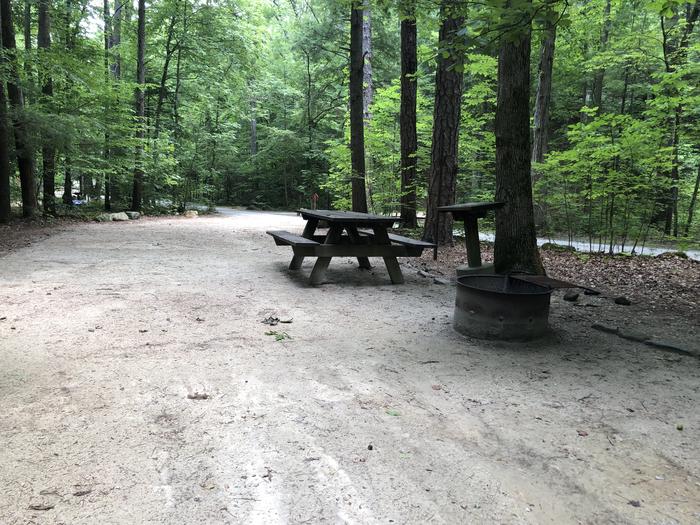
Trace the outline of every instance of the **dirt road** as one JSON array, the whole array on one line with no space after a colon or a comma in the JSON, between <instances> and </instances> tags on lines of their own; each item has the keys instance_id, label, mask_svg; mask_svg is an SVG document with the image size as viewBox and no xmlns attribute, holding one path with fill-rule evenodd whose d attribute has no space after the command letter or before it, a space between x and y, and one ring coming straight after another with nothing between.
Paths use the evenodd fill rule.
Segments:
<instances>
[{"instance_id":1,"label":"dirt road","mask_svg":"<svg viewBox=\"0 0 700 525\"><path fill-rule=\"evenodd\" d=\"M360 271L352 260L334 260L328 272L329 284L313 289L306 284L311 262L296 276L286 270L291 254L263 233L268 228L302 230L302 220L292 215L233 213L218 216L79 225L0 259L0 523L417 523L696 523L700 521L700 368L696 358L662 352L591 330L582 313L558 296L553 299L553 336L534 344L509 344L468 340L451 331L454 288L434 283L406 267L406 285L392 286L379 263L371 273ZM269 315L293 321L272 327L260 323Z\"/></svg>"}]
</instances>

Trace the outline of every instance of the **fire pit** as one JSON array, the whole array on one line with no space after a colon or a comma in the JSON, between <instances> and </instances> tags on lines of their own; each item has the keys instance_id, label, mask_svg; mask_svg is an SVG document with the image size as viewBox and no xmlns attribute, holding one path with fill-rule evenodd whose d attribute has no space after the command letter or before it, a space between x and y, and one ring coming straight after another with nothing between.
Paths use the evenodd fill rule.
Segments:
<instances>
[{"instance_id":1,"label":"fire pit","mask_svg":"<svg viewBox=\"0 0 700 525\"><path fill-rule=\"evenodd\" d=\"M549 310L552 288L506 275L470 275L457 278L457 291L453 325L456 330L462 334L479 338L488 338L508 340L527 340L536 338L546 333L549 327L548 322Z\"/></svg>"}]
</instances>

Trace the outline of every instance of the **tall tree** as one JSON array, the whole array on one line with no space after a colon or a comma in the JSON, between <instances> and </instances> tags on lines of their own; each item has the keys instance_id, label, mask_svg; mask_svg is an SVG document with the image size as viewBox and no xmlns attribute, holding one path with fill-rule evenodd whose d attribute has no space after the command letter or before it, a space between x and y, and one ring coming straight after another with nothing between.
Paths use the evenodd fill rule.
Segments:
<instances>
[{"instance_id":1,"label":"tall tree","mask_svg":"<svg viewBox=\"0 0 700 525\"><path fill-rule=\"evenodd\" d=\"M35 170L34 161L28 139L24 111L24 98L20 83L16 49L15 34L10 0L0 0L0 14L2 26L2 43L3 51L8 54L7 62L9 79L7 84L8 96L12 109L12 118L14 131L17 162L19 170L22 195L23 217L31 217L36 213L37 207L35 180Z\"/></svg>"},{"instance_id":2,"label":"tall tree","mask_svg":"<svg viewBox=\"0 0 700 525\"><path fill-rule=\"evenodd\" d=\"M0 223L8 223L11 217L11 206L10 183L11 174L10 151L10 136L11 130L8 124L7 106L4 82L0 82ZM0 11L0 44L2 43L2 17ZM0 67L5 65L4 52L0 57ZM0 51L3 47L0 45Z\"/></svg>"},{"instance_id":3,"label":"tall tree","mask_svg":"<svg viewBox=\"0 0 700 525\"><path fill-rule=\"evenodd\" d=\"M137 85L135 92L135 112L137 120L137 126L135 160L135 165L133 179L132 204L131 209L137 211L141 209L143 196L143 183L144 173L143 169L144 153L145 127L145 0L139 0L138 5L137 53L136 81Z\"/></svg>"},{"instance_id":4,"label":"tall tree","mask_svg":"<svg viewBox=\"0 0 700 525\"><path fill-rule=\"evenodd\" d=\"M359 212L368 212L365 182L366 173L365 160L364 127L364 106L363 85L364 67L363 44L363 12L364 6L356 0L353 0L351 7L350 36L350 80L349 84L350 102L350 134L351 164L352 210Z\"/></svg>"},{"instance_id":5,"label":"tall tree","mask_svg":"<svg viewBox=\"0 0 700 525\"><path fill-rule=\"evenodd\" d=\"M55 197L55 163L56 151L51 141L45 137L42 147L43 173L43 208L45 213L52 215L56 214ZM39 0L38 11L38 32L37 47L47 53L51 46L49 0ZM48 57L44 57L41 75L42 87L42 94L46 97L53 97L53 92L52 79L48 67Z\"/></svg>"},{"instance_id":6,"label":"tall tree","mask_svg":"<svg viewBox=\"0 0 700 525\"><path fill-rule=\"evenodd\" d=\"M430 171L428 189L428 199L423 239L440 244L452 244L453 218L448 214L439 214L437 208L440 206L454 204L455 198L458 163L458 145L462 95L464 86L463 77L463 68L464 52L458 44L458 33L464 24L464 17L461 12L463 5L459 0L443 0L440 9L442 23L439 32L438 60L435 81L435 98Z\"/></svg>"},{"instance_id":7,"label":"tall tree","mask_svg":"<svg viewBox=\"0 0 700 525\"><path fill-rule=\"evenodd\" d=\"M681 13L679 7L674 5L672 9L672 16L666 19L665 14L660 15L664 62L666 73L674 74L687 63L688 55L689 38L700 15L700 0L696 0L693 6L689 3L685 5L685 14ZM668 121L669 133L669 141L671 148L671 167L670 172L666 174L670 181L670 188L667 195L663 200L662 212L664 223L664 233L678 236L678 182L680 177L679 170L679 136L683 110L682 104L677 102ZM677 86L673 85L667 89L669 97L678 99L679 95Z\"/></svg>"},{"instance_id":8,"label":"tall tree","mask_svg":"<svg viewBox=\"0 0 700 525\"><path fill-rule=\"evenodd\" d=\"M417 228L416 198L417 138L417 81L416 77L417 67L417 28L416 21L415 0L405 0L401 17L401 80L400 128L401 156L400 160L401 178L401 220L403 225L410 228Z\"/></svg>"},{"instance_id":9,"label":"tall tree","mask_svg":"<svg viewBox=\"0 0 700 525\"><path fill-rule=\"evenodd\" d=\"M598 108L597 112L602 114L603 106L603 84L606 68L601 66L595 71L592 88L593 105ZM610 33L611 23L611 0L605 0L605 4L603 16L603 22L601 32L599 47L599 52L601 53L606 52Z\"/></svg>"},{"instance_id":10,"label":"tall tree","mask_svg":"<svg viewBox=\"0 0 700 525\"><path fill-rule=\"evenodd\" d=\"M552 17L554 13L550 10L545 13L545 17L538 69L538 79L533 124L533 136L532 163L542 163L547 152L549 131L549 123L552 83L553 66L556 36L556 24Z\"/></svg>"},{"instance_id":11,"label":"tall tree","mask_svg":"<svg viewBox=\"0 0 700 525\"><path fill-rule=\"evenodd\" d=\"M531 26L529 9L512 9L510 16L504 18L502 23L506 24L515 20L517 25L502 36L498 58L498 88L495 121L496 149L496 200L505 202L505 206L496 213L496 234L494 252L495 269L499 273L523 272L539 274L544 273L536 243L531 176L530 109L530 72Z\"/></svg>"}]
</instances>

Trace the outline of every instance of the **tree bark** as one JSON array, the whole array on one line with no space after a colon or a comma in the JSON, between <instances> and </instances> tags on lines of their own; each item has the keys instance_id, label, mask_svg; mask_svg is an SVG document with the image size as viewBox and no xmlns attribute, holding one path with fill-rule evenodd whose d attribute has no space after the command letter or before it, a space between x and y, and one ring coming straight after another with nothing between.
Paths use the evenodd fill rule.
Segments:
<instances>
[{"instance_id":1,"label":"tree bark","mask_svg":"<svg viewBox=\"0 0 700 525\"><path fill-rule=\"evenodd\" d=\"M450 214L439 214L437 208L446 205L454 204L455 200L458 152L458 145L463 87L463 53L454 46L456 34L464 25L464 19L457 11L461 3L455 0L443 0L441 7L441 15L442 21L439 33L439 46L435 85L434 116L431 155L431 163L428 187L428 200L423 240L440 244L452 244L453 219Z\"/></svg>"},{"instance_id":2,"label":"tree bark","mask_svg":"<svg viewBox=\"0 0 700 525\"><path fill-rule=\"evenodd\" d=\"M24 98L20 85L17 61L15 35L10 0L0 0L0 14L2 26L2 46L9 55L7 63L9 80L7 84L8 96L12 109L12 118L14 131L17 162L19 170L22 196L23 217L30 217L36 214L37 207L34 159L27 140L26 125L24 119Z\"/></svg>"},{"instance_id":3,"label":"tree bark","mask_svg":"<svg viewBox=\"0 0 700 525\"><path fill-rule=\"evenodd\" d=\"M365 162L364 127L364 107L363 84L364 65L363 48L363 5L358 5L354 0L351 7L350 70L349 92L350 96L350 132L351 166L352 210L358 212L368 212L365 182L366 173Z\"/></svg>"},{"instance_id":4,"label":"tree bark","mask_svg":"<svg viewBox=\"0 0 700 525\"><path fill-rule=\"evenodd\" d=\"M549 123L553 68L556 34L556 25L550 21L547 21L542 42L538 70L538 85L535 100L532 158L532 163L542 163L548 148Z\"/></svg>"},{"instance_id":5,"label":"tree bark","mask_svg":"<svg viewBox=\"0 0 700 525\"><path fill-rule=\"evenodd\" d=\"M415 0L407 0L401 23L401 83L400 128L401 156L400 164L401 174L401 221L404 226L411 228L417 228L416 205L417 130L416 125L417 115L417 80L415 76L417 69L417 28L415 16Z\"/></svg>"},{"instance_id":6,"label":"tree bark","mask_svg":"<svg viewBox=\"0 0 700 525\"><path fill-rule=\"evenodd\" d=\"M143 169L145 130L145 92L145 0L138 0L138 7L137 52L137 72L136 77L137 87L135 91L135 112L137 119L137 130L136 137L137 141L135 151L135 165L133 177L132 206L132 210L137 211L141 210L143 195L143 183L144 173Z\"/></svg>"},{"instance_id":7,"label":"tree bark","mask_svg":"<svg viewBox=\"0 0 700 525\"><path fill-rule=\"evenodd\" d=\"M366 123L371 118L370 107L373 101L374 90L373 89L373 82L372 59L373 57L372 46L371 12L368 0L365 0L365 4L363 8L362 43L363 67L363 113Z\"/></svg>"},{"instance_id":8,"label":"tree bark","mask_svg":"<svg viewBox=\"0 0 700 525\"><path fill-rule=\"evenodd\" d=\"M7 104L6 100L4 82L0 82L0 223L6 223L10 221L11 215L10 179L12 175L10 159L10 135L11 131L7 119ZM0 55L0 65L4 66L4 58ZM1 32L2 24L0 20L0 42L2 42Z\"/></svg>"},{"instance_id":9,"label":"tree bark","mask_svg":"<svg viewBox=\"0 0 700 525\"><path fill-rule=\"evenodd\" d=\"M55 215L56 211L55 202L55 163L56 151L54 146L48 142L47 137L44 137L42 146L43 174L43 208L45 213L51 215ZM38 35L37 44L38 48L47 51L51 48L49 0L39 0L38 11ZM53 97L53 92L52 79L48 71L44 70L42 73L42 94L46 97Z\"/></svg>"},{"instance_id":10,"label":"tree bark","mask_svg":"<svg viewBox=\"0 0 700 525\"><path fill-rule=\"evenodd\" d=\"M700 164L699 162L694 188L689 205L688 212L688 216L687 221L685 227L685 237L689 236L693 220L695 209L696 204L700 187Z\"/></svg>"},{"instance_id":11,"label":"tree bark","mask_svg":"<svg viewBox=\"0 0 700 525\"><path fill-rule=\"evenodd\" d=\"M496 200L505 202L505 206L496 212L496 234L494 252L495 269L499 273L524 272L538 274L544 273L536 243L531 180L531 153L529 115L530 83L530 29L529 25L512 38L504 38L500 47L498 59L498 85L497 106L495 118L496 158Z\"/></svg>"},{"instance_id":12,"label":"tree bark","mask_svg":"<svg viewBox=\"0 0 700 525\"><path fill-rule=\"evenodd\" d=\"M605 72L605 68L602 67L595 71L592 89L593 103L597 110L598 114L602 113L602 103L603 83ZM611 10L611 0L606 0L603 23L601 32L599 52L603 52L606 50L610 32L611 22L610 16Z\"/></svg>"}]
</instances>

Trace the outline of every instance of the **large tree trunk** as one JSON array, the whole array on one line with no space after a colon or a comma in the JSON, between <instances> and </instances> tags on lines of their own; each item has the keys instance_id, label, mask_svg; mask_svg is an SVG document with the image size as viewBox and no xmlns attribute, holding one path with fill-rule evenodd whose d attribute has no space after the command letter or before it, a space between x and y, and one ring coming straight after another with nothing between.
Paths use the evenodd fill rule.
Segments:
<instances>
[{"instance_id":1,"label":"large tree trunk","mask_svg":"<svg viewBox=\"0 0 700 525\"><path fill-rule=\"evenodd\" d=\"M666 73L674 73L681 67L687 63L688 55L689 37L700 15L700 0L697 0L692 8L687 3L684 17L678 11L668 20L669 26L662 15L661 20L661 27L663 38L663 54ZM655 220L663 219L664 225L664 234L678 236L678 196L679 166L679 135L683 111L682 105L678 103L674 109L672 117L668 119L671 153L671 170L665 174L670 180L670 187L667 194L660 199L660 212ZM667 97L679 97L677 88L672 86L667 89ZM674 31L682 20L686 22L680 31Z\"/></svg>"},{"instance_id":2,"label":"large tree trunk","mask_svg":"<svg viewBox=\"0 0 700 525\"><path fill-rule=\"evenodd\" d=\"M45 137L42 149L43 171L43 206L44 212L51 215L55 215L56 211L55 202L55 163L56 151L53 145L48 143ZM39 0L38 13L38 39L37 44L38 48L45 50L49 50L51 46L49 0ZM42 71L42 94L46 97L53 97L52 79L48 71Z\"/></svg>"},{"instance_id":3,"label":"large tree trunk","mask_svg":"<svg viewBox=\"0 0 700 525\"><path fill-rule=\"evenodd\" d=\"M602 114L602 103L603 83L605 72L605 68L600 68L595 71L592 89L593 104L598 108L597 112ZM607 48L611 24L611 20L610 16L611 10L611 0L606 0L603 23L600 40L599 52L604 52Z\"/></svg>"},{"instance_id":4,"label":"large tree trunk","mask_svg":"<svg viewBox=\"0 0 700 525\"><path fill-rule=\"evenodd\" d=\"M372 46L371 12L368 0L365 0L363 12L363 29L362 44L363 66L363 111L365 122L371 118L370 107L373 101L374 91L373 82L372 59L373 57Z\"/></svg>"},{"instance_id":5,"label":"large tree trunk","mask_svg":"<svg viewBox=\"0 0 700 525\"><path fill-rule=\"evenodd\" d=\"M538 84L535 102L532 157L532 163L542 163L548 148L549 123L553 68L556 34L556 25L547 20L542 41L538 71Z\"/></svg>"},{"instance_id":6,"label":"large tree trunk","mask_svg":"<svg viewBox=\"0 0 700 525\"><path fill-rule=\"evenodd\" d=\"M138 5L137 55L137 87L135 91L135 111L137 119L137 130L136 137L137 141L135 155L135 164L133 181L132 202L132 210L138 211L141 209L143 196L143 179L144 177L143 166L145 131L145 95L144 91L145 87L145 0L139 0Z\"/></svg>"},{"instance_id":7,"label":"large tree trunk","mask_svg":"<svg viewBox=\"0 0 700 525\"><path fill-rule=\"evenodd\" d=\"M9 144L10 142L10 130L7 119L7 110L4 83L0 82L0 223L5 223L9 222L11 215L10 180L11 175L10 152Z\"/></svg>"},{"instance_id":8,"label":"large tree trunk","mask_svg":"<svg viewBox=\"0 0 700 525\"><path fill-rule=\"evenodd\" d=\"M173 15L170 20L167 32L165 50L164 63L160 81L154 119L155 123L154 130L155 139L159 137L162 108L167 94L167 88L166 84L168 79L169 71L169 66L173 56L178 46L177 42L174 46L172 43L174 35L174 30L177 19L177 15Z\"/></svg>"},{"instance_id":9,"label":"large tree trunk","mask_svg":"<svg viewBox=\"0 0 700 525\"><path fill-rule=\"evenodd\" d=\"M28 143L26 128L24 120L24 98L20 85L17 61L15 35L10 0L0 0L0 14L2 26L2 46L5 52L9 54L8 67L8 74L9 80L7 84L8 95L12 109L16 156L19 170L22 195L23 217L32 217L36 212L37 207L34 159Z\"/></svg>"},{"instance_id":10,"label":"large tree trunk","mask_svg":"<svg viewBox=\"0 0 700 525\"><path fill-rule=\"evenodd\" d=\"M104 57L105 79L107 86L110 87L110 66L109 55L112 41L111 34L110 5L108 0L103 0L104 45ZM110 175L111 167L111 157L110 138L108 126L106 125L104 141L104 152L106 163L106 167L104 177L105 186L104 187L104 207L105 211L111 211L111 179ZM108 101L105 105L105 115L109 114L110 107Z\"/></svg>"},{"instance_id":11,"label":"large tree trunk","mask_svg":"<svg viewBox=\"0 0 700 525\"><path fill-rule=\"evenodd\" d=\"M10 136L11 130L8 122L7 105L4 82L0 82L0 223L8 223L11 217L11 206L10 181L12 174L12 169L10 159ZM2 33L1 10L0 12L0 51L4 51L2 44ZM0 65L4 70L5 62L4 55L0 55Z\"/></svg>"},{"instance_id":12,"label":"large tree trunk","mask_svg":"<svg viewBox=\"0 0 700 525\"><path fill-rule=\"evenodd\" d=\"M507 203L496 213L496 234L494 252L495 269L499 273L524 272L538 274L544 273L536 243L531 180L531 156L529 111L530 89L530 27L523 27L516 39L504 38L499 51L498 64L498 90L495 120L496 154L496 200Z\"/></svg>"},{"instance_id":13,"label":"large tree trunk","mask_svg":"<svg viewBox=\"0 0 700 525\"><path fill-rule=\"evenodd\" d=\"M685 227L685 237L689 236L692 224L695 211L695 208L700 188L700 163L699 161L697 172L694 188L689 205L688 212L688 216L687 221Z\"/></svg>"},{"instance_id":14,"label":"large tree trunk","mask_svg":"<svg viewBox=\"0 0 700 525\"><path fill-rule=\"evenodd\" d=\"M438 206L454 204L455 200L460 119L463 88L463 52L454 46L456 34L464 24L464 18L457 13L460 3L454 0L443 0L441 7L442 22L439 33L439 47L435 86L434 115L427 209L423 240L442 244L452 244L453 218L448 214L438 214Z\"/></svg>"},{"instance_id":15,"label":"large tree trunk","mask_svg":"<svg viewBox=\"0 0 700 525\"><path fill-rule=\"evenodd\" d=\"M416 201L417 131L416 125L417 99L417 80L415 76L417 69L417 29L415 15L415 0L408 0L405 11L402 15L401 26L401 91L400 124L401 159L400 165L401 173L401 219L404 226L411 228L417 227L416 208Z\"/></svg>"},{"instance_id":16,"label":"large tree trunk","mask_svg":"<svg viewBox=\"0 0 700 525\"><path fill-rule=\"evenodd\" d=\"M368 212L365 182L365 174L364 113L363 80L364 69L363 48L363 6L353 2L351 7L350 80L349 86L350 98L350 134L351 164L352 210L358 212Z\"/></svg>"}]
</instances>

